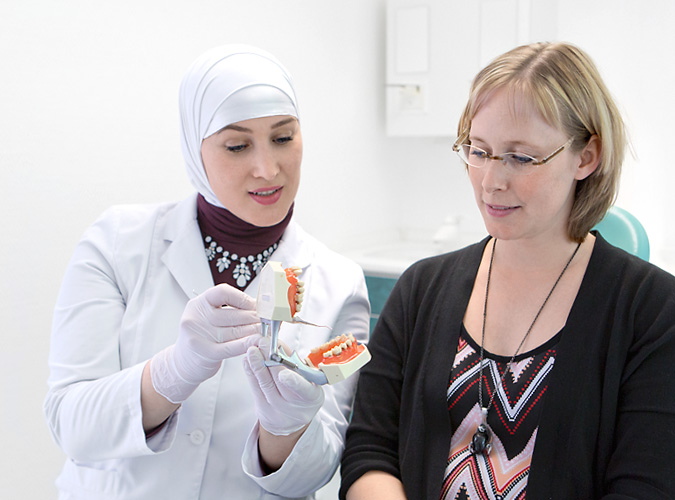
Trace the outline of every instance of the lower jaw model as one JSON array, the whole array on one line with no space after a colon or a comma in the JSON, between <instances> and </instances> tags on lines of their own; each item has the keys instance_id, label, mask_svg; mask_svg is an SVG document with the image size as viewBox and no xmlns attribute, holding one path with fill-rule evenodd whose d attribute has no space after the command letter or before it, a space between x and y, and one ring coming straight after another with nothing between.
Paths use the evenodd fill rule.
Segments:
<instances>
[{"instance_id":1,"label":"lower jaw model","mask_svg":"<svg viewBox=\"0 0 675 500\"><path fill-rule=\"evenodd\" d=\"M297 315L301 308L304 295L304 284L297 279L301 272L300 268L294 267L284 269L279 262L269 261L260 272L260 283L257 300L257 313L261 320L263 336L271 336L270 352L265 365L270 366L282 365L294 371L308 380L319 385L333 384L346 379L370 361L371 356L366 346L358 342L351 333L339 335L323 345L313 348L308 357L302 360L294 350L290 355L279 345L278 334L282 322L301 323L313 326L322 327L300 319Z\"/></svg>"}]
</instances>

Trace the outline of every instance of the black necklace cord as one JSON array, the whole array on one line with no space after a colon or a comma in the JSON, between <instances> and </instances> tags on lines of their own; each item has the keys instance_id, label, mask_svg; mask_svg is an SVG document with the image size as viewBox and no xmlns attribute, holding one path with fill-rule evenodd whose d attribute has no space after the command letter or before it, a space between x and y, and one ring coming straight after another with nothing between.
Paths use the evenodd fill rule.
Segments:
<instances>
[{"instance_id":1,"label":"black necklace cord","mask_svg":"<svg viewBox=\"0 0 675 500\"><path fill-rule=\"evenodd\" d=\"M490 435L487 426L487 414L494 400L497 391L495 387L487 405L483 407L483 398L482 396L484 357L485 334L489 289L497 239L493 243L488 271L483 314L483 318L479 367L479 403L482 414L482 422L479 427L474 436L474 441L478 435L482 439L487 440L486 444L476 451L481 452L486 449L489 454L489 445ZM567 270L579 250L581 243L579 243L559 275L538 311L512 357L506 366L500 378L500 385L502 385L506 375L529 335L533 327L553 293L561 279Z\"/></svg>"}]
</instances>

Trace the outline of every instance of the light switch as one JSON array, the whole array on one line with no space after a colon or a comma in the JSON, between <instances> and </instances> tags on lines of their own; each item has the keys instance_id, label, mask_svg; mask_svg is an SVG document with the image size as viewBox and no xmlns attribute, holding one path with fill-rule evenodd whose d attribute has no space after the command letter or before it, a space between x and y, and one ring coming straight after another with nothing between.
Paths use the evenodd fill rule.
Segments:
<instances>
[{"instance_id":1,"label":"light switch","mask_svg":"<svg viewBox=\"0 0 675 500\"><path fill-rule=\"evenodd\" d=\"M425 109L425 96L424 87L421 85L404 85L399 88L399 111L404 112L408 111L419 112L423 112Z\"/></svg>"}]
</instances>

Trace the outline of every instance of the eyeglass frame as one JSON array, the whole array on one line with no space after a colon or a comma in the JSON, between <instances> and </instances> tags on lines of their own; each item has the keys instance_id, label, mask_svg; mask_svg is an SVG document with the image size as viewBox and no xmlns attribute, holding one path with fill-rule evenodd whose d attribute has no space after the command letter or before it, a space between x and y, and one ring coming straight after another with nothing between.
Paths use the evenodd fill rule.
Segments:
<instances>
[{"instance_id":1,"label":"eyeglass frame","mask_svg":"<svg viewBox=\"0 0 675 500\"><path fill-rule=\"evenodd\" d=\"M501 156L508 154L519 154L514 152L507 152L496 155L491 154L481 148L463 142L461 143L458 141L468 139L469 131L467 130L462 134L453 145L452 149L460 158L466 164L474 168L484 168L487 164L488 161L496 160L504 162L504 158ZM482 151L487 155L485 163L483 166L476 166L471 164L463 158L460 152L460 147L465 146L473 147ZM565 149L573 143L574 138L570 138L567 142L556 149L551 153L543 158L542 160L538 160L532 156L522 153L522 155L533 159L536 161L530 164L532 166L539 166L547 164ZM526 174L527 173L522 173L520 175Z\"/></svg>"}]
</instances>

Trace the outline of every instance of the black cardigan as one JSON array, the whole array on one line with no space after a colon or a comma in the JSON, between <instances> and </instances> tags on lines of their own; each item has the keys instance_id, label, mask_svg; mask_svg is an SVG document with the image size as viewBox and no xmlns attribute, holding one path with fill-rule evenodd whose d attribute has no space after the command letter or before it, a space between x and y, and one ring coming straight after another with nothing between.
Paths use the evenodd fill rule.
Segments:
<instances>
[{"instance_id":1,"label":"black cardigan","mask_svg":"<svg viewBox=\"0 0 675 500\"><path fill-rule=\"evenodd\" d=\"M610 245L595 232L597 238L593 253L557 349L555 367L550 376L528 478L527 499L675 499L675 276ZM487 239L465 249L420 261L403 273L387 302L369 342L373 360L361 370L352 422L348 430L341 470L342 478L341 499L353 482L370 469L389 472L402 480L408 499L439 499L452 433L446 400L446 392L462 322Z\"/></svg>"}]
</instances>

